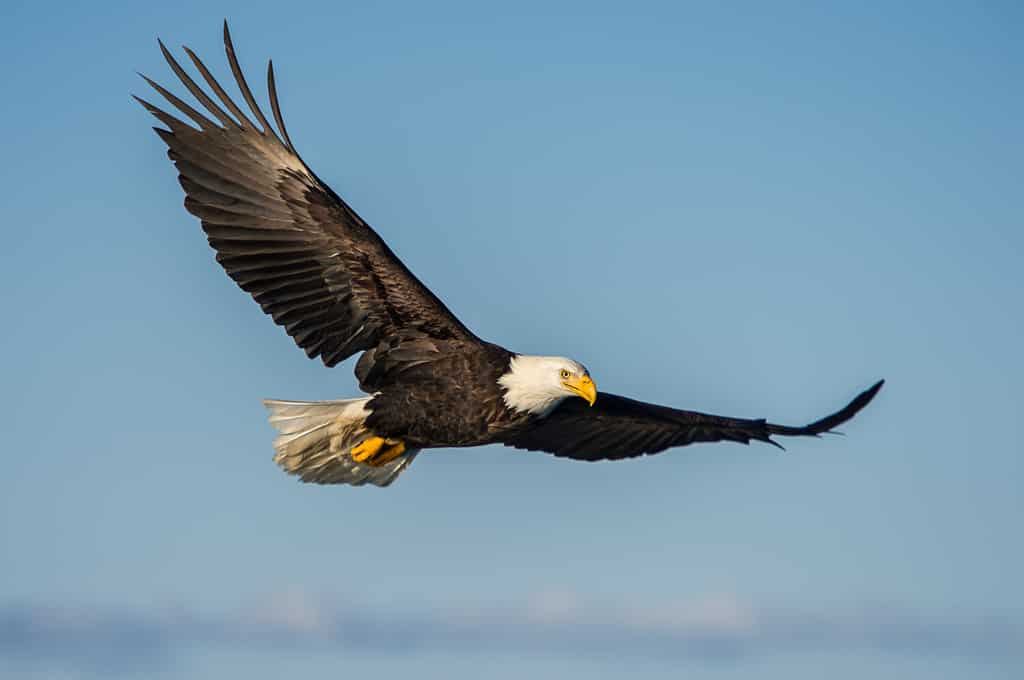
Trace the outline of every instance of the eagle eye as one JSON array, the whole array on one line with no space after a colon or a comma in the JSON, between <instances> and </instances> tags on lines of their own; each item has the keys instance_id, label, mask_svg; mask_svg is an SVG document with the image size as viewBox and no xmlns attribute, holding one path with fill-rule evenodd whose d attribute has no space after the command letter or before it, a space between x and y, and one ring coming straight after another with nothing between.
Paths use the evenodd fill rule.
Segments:
<instances>
[{"instance_id":1,"label":"eagle eye","mask_svg":"<svg viewBox=\"0 0 1024 680\"><path fill-rule=\"evenodd\" d=\"M570 377L570 372L566 369L564 368L560 370L560 376L562 379L566 379Z\"/></svg>"}]
</instances>

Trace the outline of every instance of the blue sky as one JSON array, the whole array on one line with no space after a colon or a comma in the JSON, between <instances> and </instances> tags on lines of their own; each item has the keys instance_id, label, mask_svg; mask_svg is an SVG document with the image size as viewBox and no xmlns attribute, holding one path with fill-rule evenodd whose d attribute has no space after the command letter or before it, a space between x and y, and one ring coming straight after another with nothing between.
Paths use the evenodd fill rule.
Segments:
<instances>
[{"instance_id":1,"label":"blue sky","mask_svg":"<svg viewBox=\"0 0 1024 680\"><path fill-rule=\"evenodd\" d=\"M185 622L224 621L266 605L290 636L294 601L331 623L350 610L401 628L474 610L511 627L552 605L572 640L593 616L619 632L629 609L670 624L669 647L725 620L772 642L765 655L737 655L724 666L701 653L648 661L647 675L818 677L823 665L857 674L899 671L900 677L1009 677L1020 672L1024 590L1021 400L1024 273L1021 9L1014 3L664 3L385 4L180 3L143 8L127 3L49 8L16 2L5 8L3 41L5 243L0 278L6 320L0 365L6 460L0 480L0 625L0 636L59 612L119 639L108 618L154 629L165 652L126 664L61 652L94 639L60 632L0 640L0 653L18 658L17 676L84 676L138 662L169 677L257 677L371 667L381 676L469 677L490 658L509 676L620 677L633 673L644 626L600 641L615 663L584 653L504 642L482 653L471 635L396 656L379 643L259 651L245 633L225 645L181 633ZM767 447L699 446L633 462L589 465L498 448L430 452L388 490L302 486L275 469L261 398L337 398L357 394L350 361L330 371L308 360L219 269L178 187L150 118L127 95L148 93L136 70L173 85L154 38L190 46L226 79L219 23L229 17L241 59L259 93L266 58L274 57L285 120L305 160L375 226L404 260L476 333L521 352L569 354L587 364L602 389L703 411L800 423L829 412L881 376L888 386L841 438L790 442L786 454ZM788 620L857 621L884 632L909 615L927 630L952 631L961 644L863 645L854 632L822 645L778 643L778 611ZM1004 644L969 645L979 629Z\"/></svg>"}]
</instances>

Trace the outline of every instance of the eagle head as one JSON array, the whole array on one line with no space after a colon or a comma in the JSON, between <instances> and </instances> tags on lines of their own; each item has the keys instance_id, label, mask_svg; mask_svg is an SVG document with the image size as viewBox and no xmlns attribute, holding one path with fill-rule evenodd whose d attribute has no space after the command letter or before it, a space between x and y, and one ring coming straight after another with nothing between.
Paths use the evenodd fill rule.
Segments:
<instances>
[{"instance_id":1,"label":"eagle head","mask_svg":"<svg viewBox=\"0 0 1024 680\"><path fill-rule=\"evenodd\" d=\"M514 355L510 362L508 371L499 378L499 385L504 388L503 398L507 406L517 411L545 416L565 399L571 397L579 397L585 400L592 406L597 399L597 388L585 366L574 360L563 357Z\"/></svg>"}]
</instances>

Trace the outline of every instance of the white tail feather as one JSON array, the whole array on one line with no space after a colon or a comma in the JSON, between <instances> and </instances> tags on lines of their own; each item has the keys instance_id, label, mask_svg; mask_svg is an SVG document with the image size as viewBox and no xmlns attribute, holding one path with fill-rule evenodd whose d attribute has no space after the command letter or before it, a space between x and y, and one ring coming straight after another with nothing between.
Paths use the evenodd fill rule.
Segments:
<instances>
[{"instance_id":1,"label":"white tail feather","mask_svg":"<svg viewBox=\"0 0 1024 680\"><path fill-rule=\"evenodd\" d=\"M264 400L264 404L270 411L269 422L280 431L273 444L276 451L274 461L290 474L297 475L305 482L360 485L368 483L386 487L413 461L419 449L408 450L401 456L378 467L359 463L352 459L350 450L372 434L365 426L365 419L369 413L365 407L372 397L358 399L311 402Z\"/></svg>"}]
</instances>

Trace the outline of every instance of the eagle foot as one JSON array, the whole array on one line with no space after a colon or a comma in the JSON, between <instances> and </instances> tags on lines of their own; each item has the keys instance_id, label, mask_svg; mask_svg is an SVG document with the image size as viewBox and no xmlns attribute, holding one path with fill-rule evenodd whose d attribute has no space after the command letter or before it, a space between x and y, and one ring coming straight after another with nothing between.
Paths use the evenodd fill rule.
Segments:
<instances>
[{"instance_id":1,"label":"eagle foot","mask_svg":"<svg viewBox=\"0 0 1024 680\"><path fill-rule=\"evenodd\" d=\"M407 450L404 442L400 440L389 440L379 437L370 437L351 449L351 455L354 461L377 467L383 465L402 455Z\"/></svg>"}]
</instances>

